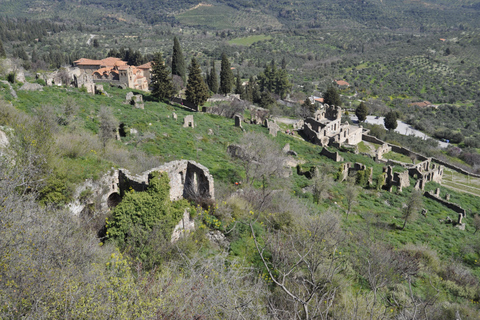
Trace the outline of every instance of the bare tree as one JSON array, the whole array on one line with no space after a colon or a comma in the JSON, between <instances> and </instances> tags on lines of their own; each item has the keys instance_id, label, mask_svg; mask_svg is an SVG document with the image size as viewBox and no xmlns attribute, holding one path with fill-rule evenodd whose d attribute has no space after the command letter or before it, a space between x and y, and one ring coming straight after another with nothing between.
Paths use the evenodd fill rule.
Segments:
<instances>
[{"instance_id":1,"label":"bare tree","mask_svg":"<svg viewBox=\"0 0 480 320\"><path fill-rule=\"evenodd\" d=\"M101 107L99 112L99 116L100 126L99 135L103 145L104 150L105 150L107 142L111 139L115 137L115 134L118 127L118 120L114 116L110 108L106 107Z\"/></svg>"},{"instance_id":2,"label":"bare tree","mask_svg":"<svg viewBox=\"0 0 480 320\"><path fill-rule=\"evenodd\" d=\"M333 186L335 183L331 175L327 174L329 173L319 171L314 177L312 180L313 184L313 192L314 198L317 202L318 203L326 197L327 197L330 190Z\"/></svg>"},{"instance_id":3,"label":"bare tree","mask_svg":"<svg viewBox=\"0 0 480 320\"><path fill-rule=\"evenodd\" d=\"M251 132L247 132L242 138L239 146L236 147L235 152L231 152L232 156L237 159L245 171L246 179L246 184L251 185L261 180L262 192L265 197L269 195L273 186L278 182L277 178L288 176L288 170L285 165L287 157L280 149L275 142L269 139L264 135Z\"/></svg>"},{"instance_id":4,"label":"bare tree","mask_svg":"<svg viewBox=\"0 0 480 320\"><path fill-rule=\"evenodd\" d=\"M416 219L418 215L418 211L420 207L421 207L423 202L422 199L422 195L421 191L417 190L413 190L408 200L407 206L405 207L403 211L403 215L404 223L401 229L404 230L404 229L406 225L407 221L412 221Z\"/></svg>"},{"instance_id":5,"label":"bare tree","mask_svg":"<svg viewBox=\"0 0 480 320\"><path fill-rule=\"evenodd\" d=\"M257 251L259 254L270 279L283 293L285 303L289 305L283 307L287 310L278 309L278 304L269 304L269 312L275 314L287 313L290 319L326 319L332 307L339 285L333 280L342 268L342 257L337 248L344 239L337 217L331 213L321 216L304 216L297 221L297 228L290 232L274 231L266 238L265 245L261 245L251 222L250 227ZM269 260L266 256L266 251L272 255Z\"/></svg>"},{"instance_id":6,"label":"bare tree","mask_svg":"<svg viewBox=\"0 0 480 320\"><path fill-rule=\"evenodd\" d=\"M480 231L480 215L478 214L476 214L473 221L473 225L475 229L474 235L475 234L476 234L479 229Z\"/></svg>"},{"instance_id":7,"label":"bare tree","mask_svg":"<svg viewBox=\"0 0 480 320\"><path fill-rule=\"evenodd\" d=\"M359 193L359 188L352 183L348 183L345 188L344 193L347 203L347 219L348 217L348 216L351 211L352 206L355 204Z\"/></svg>"}]
</instances>

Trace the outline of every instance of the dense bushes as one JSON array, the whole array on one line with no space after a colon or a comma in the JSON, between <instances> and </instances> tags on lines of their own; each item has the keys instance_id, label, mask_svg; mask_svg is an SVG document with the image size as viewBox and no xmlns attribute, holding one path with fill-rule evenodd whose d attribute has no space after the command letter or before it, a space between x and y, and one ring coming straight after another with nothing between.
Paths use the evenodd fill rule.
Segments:
<instances>
[{"instance_id":1,"label":"dense bushes","mask_svg":"<svg viewBox=\"0 0 480 320\"><path fill-rule=\"evenodd\" d=\"M146 192L136 192L132 190L126 193L119 205L117 205L113 211L111 219L107 219L107 238L114 241L122 250L127 250L131 256L144 262L147 267L152 267L160 263L165 260L174 227L180 220L185 210L190 210L188 202L185 199L171 204L169 193L170 188L168 175L166 173L154 172L149 175L149 184Z\"/></svg>"}]
</instances>

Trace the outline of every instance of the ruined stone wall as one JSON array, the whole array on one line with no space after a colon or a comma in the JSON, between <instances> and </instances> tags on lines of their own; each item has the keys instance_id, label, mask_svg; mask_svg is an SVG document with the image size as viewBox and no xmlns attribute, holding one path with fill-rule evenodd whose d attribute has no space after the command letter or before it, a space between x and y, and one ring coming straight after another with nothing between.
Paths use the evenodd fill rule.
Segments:
<instances>
[{"instance_id":1,"label":"ruined stone wall","mask_svg":"<svg viewBox=\"0 0 480 320\"><path fill-rule=\"evenodd\" d=\"M455 212L461 214L464 218L466 215L466 211L460 206L454 203L448 201L439 197L438 197L430 192L425 192L424 195L426 197L433 200L438 202L447 207Z\"/></svg>"},{"instance_id":2,"label":"ruined stone wall","mask_svg":"<svg viewBox=\"0 0 480 320\"><path fill-rule=\"evenodd\" d=\"M389 152L393 149L386 143L384 143L377 149L376 156L378 160L382 159L384 154Z\"/></svg>"},{"instance_id":3,"label":"ruined stone wall","mask_svg":"<svg viewBox=\"0 0 480 320\"><path fill-rule=\"evenodd\" d=\"M328 158L334 161L339 162L343 161L344 159L340 156L338 152L332 152L328 151L325 147L321 150L320 154L327 157Z\"/></svg>"},{"instance_id":4,"label":"ruined stone wall","mask_svg":"<svg viewBox=\"0 0 480 320\"><path fill-rule=\"evenodd\" d=\"M126 169L119 170L119 176L120 194L123 195L130 187L136 191L145 191L148 186L149 175L155 171L168 173L170 181L170 198L172 202L184 198L188 198L200 196L201 197L214 199L214 179L210 174L208 168L194 161L182 160L170 162L158 167L153 168L138 175L133 175Z\"/></svg>"},{"instance_id":5,"label":"ruined stone wall","mask_svg":"<svg viewBox=\"0 0 480 320\"><path fill-rule=\"evenodd\" d=\"M461 168L443 161L436 158L432 158L432 161L436 163L440 164L450 169L469 176L473 177L480 178L480 174L477 174L469 172Z\"/></svg>"},{"instance_id":6,"label":"ruined stone wall","mask_svg":"<svg viewBox=\"0 0 480 320\"><path fill-rule=\"evenodd\" d=\"M361 142L362 140L362 135L363 129L364 128L360 127L356 129L352 126L349 126L349 131L346 137L346 143L351 145L355 145Z\"/></svg>"}]
</instances>

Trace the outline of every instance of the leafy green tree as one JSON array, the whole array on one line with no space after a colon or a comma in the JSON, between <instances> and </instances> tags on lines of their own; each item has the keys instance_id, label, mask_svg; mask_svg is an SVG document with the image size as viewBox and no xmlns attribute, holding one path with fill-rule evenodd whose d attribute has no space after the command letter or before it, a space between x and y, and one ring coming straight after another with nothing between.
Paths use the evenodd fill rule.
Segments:
<instances>
[{"instance_id":1,"label":"leafy green tree","mask_svg":"<svg viewBox=\"0 0 480 320\"><path fill-rule=\"evenodd\" d=\"M342 102L339 94L336 89L332 86L327 89L327 90L324 94L323 99L324 97L324 103L329 105L332 106L342 106Z\"/></svg>"},{"instance_id":2,"label":"leafy green tree","mask_svg":"<svg viewBox=\"0 0 480 320\"><path fill-rule=\"evenodd\" d=\"M212 67L210 73L208 84L208 85L210 89L214 94L218 93L219 86L218 83L218 78L215 66L215 62L216 61L212 60Z\"/></svg>"},{"instance_id":3,"label":"leafy green tree","mask_svg":"<svg viewBox=\"0 0 480 320\"><path fill-rule=\"evenodd\" d=\"M189 75L186 88L186 95L187 101L191 102L197 105L203 105L207 100L209 95L209 91L207 86L204 81L202 76L200 67L195 58L192 58L191 64L189 68Z\"/></svg>"},{"instance_id":4,"label":"leafy green tree","mask_svg":"<svg viewBox=\"0 0 480 320\"><path fill-rule=\"evenodd\" d=\"M365 121L368 114L368 109L364 102L361 102L357 108L356 107L355 113L359 121Z\"/></svg>"},{"instance_id":5,"label":"leafy green tree","mask_svg":"<svg viewBox=\"0 0 480 320\"><path fill-rule=\"evenodd\" d=\"M227 55L224 52L222 55L221 65L220 78L220 84L219 93L223 94L227 95L226 94L230 93L233 85L234 78L230 63L229 63Z\"/></svg>"},{"instance_id":6,"label":"leafy green tree","mask_svg":"<svg viewBox=\"0 0 480 320\"><path fill-rule=\"evenodd\" d=\"M384 120L384 124L386 129L391 130L395 130L397 127L397 120L398 116L397 112L393 111L391 111L385 116Z\"/></svg>"},{"instance_id":7,"label":"leafy green tree","mask_svg":"<svg viewBox=\"0 0 480 320\"><path fill-rule=\"evenodd\" d=\"M177 37L174 37L174 42L172 60L172 73L173 75L177 75L179 76L185 81L186 76L186 72L185 61L181 47Z\"/></svg>"},{"instance_id":8,"label":"leafy green tree","mask_svg":"<svg viewBox=\"0 0 480 320\"><path fill-rule=\"evenodd\" d=\"M172 80L170 77L170 73L166 66L162 57L161 53L156 53L152 62L152 75L151 80L152 92L152 96L158 99L163 99L171 97L173 93L173 87Z\"/></svg>"},{"instance_id":9,"label":"leafy green tree","mask_svg":"<svg viewBox=\"0 0 480 320\"><path fill-rule=\"evenodd\" d=\"M237 70L236 82L235 93L236 94L242 95L243 94L244 90L241 79L239 72L239 70Z\"/></svg>"}]
</instances>

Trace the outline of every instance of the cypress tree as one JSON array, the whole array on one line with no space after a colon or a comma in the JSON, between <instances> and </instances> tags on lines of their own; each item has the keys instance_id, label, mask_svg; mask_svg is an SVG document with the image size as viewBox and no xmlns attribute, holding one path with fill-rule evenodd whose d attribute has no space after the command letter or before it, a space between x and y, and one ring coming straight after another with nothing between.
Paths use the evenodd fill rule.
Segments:
<instances>
[{"instance_id":1,"label":"cypress tree","mask_svg":"<svg viewBox=\"0 0 480 320\"><path fill-rule=\"evenodd\" d=\"M239 71L237 68L236 85L235 90L235 94L243 95L244 90L242 84L242 82L240 76Z\"/></svg>"},{"instance_id":2,"label":"cypress tree","mask_svg":"<svg viewBox=\"0 0 480 320\"><path fill-rule=\"evenodd\" d=\"M385 128L391 131L395 130L397 127L397 120L398 116L397 112L393 111L391 111L385 116L384 121Z\"/></svg>"},{"instance_id":3,"label":"cypress tree","mask_svg":"<svg viewBox=\"0 0 480 320\"><path fill-rule=\"evenodd\" d=\"M0 39L0 58L6 58L6 53L3 46L3 43Z\"/></svg>"},{"instance_id":4,"label":"cypress tree","mask_svg":"<svg viewBox=\"0 0 480 320\"><path fill-rule=\"evenodd\" d=\"M177 37L174 37L174 42L172 60L172 73L173 75L177 75L179 76L185 81L186 74L185 61L180 45L179 41L178 41Z\"/></svg>"},{"instance_id":5,"label":"cypress tree","mask_svg":"<svg viewBox=\"0 0 480 320\"><path fill-rule=\"evenodd\" d=\"M213 59L212 62L212 66L210 74L210 80L209 85L210 89L214 94L218 93L219 88L218 81L218 77L216 71L215 65L215 61Z\"/></svg>"},{"instance_id":6,"label":"cypress tree","mask_svg":"<svg viewBox=\"0 0 480 320\"><path fill-rule=\"evenodd\" d=\"M162 57L161 53L156 53L152 62L152 74L151 78L152 96L158 99L163 99L171 97L173 93L173 87L172 80L170 77L170 73L166 66Z\"/></svg>"},{"instance_id":7,"label":"cypress tree","mask_svg":"<svg viewBox=\"0 0 480 320\"><path fill-rule=\"evenodd\" d=\"M340 97L340 96L337 91L334 87L331 87L327 89L327 90L324 94L324 103L329 105L332 106L341 106L342 104Z\"/></svg>"},{"instance_id":8,"label":"cypress tree","mask_svg":"<svg viewBox=\"0 0 480 320\"><path fill-rule=\"evenodd\" d=\"M220 78L220 82L219 93L223 94L227 95L226 94L230 93L233 85L234 78L233 73L231 69L231 66L225 53L223 53L222 56L221 65Z\"/></svg>"},{"instance_id":9,"label":"cypress tree","mask_svg":"<svg viewBox=\"0 0 480 320\"><path fill-rule=\"evenodd\" d=\"M195 58L192 58L191 64L189 68L189 74L186 89L186 95L187 101L194 103L196 105L203 105L208 98L209 93L208 88L204 81L202 76L200 67Z\"/></svg>"},{"instance_id":10,"label":"cypress tree","mask_svg":"<svg viewBox=\"0 0 480 320\"><path fill-rule=\"evenodd\" d=\"M291 85L288 79L288 75L286 71L287 70L279 69L281 70L277 70L275 78L275 93L279 95L282 99L285 98L286 94L290 91Z\"/></svg>"},{"instance_id":11,"label":"cypress tree","mask_svg":"<svg viewBox=\"0 0 480 320\"><path fill-rule=\"evenodd\" d=\"M357 108L356 107L355 113L359 121L364 121L366 118L368 114L368 109L364 102L361 102Z\"/></svg>"}]
</instances>

